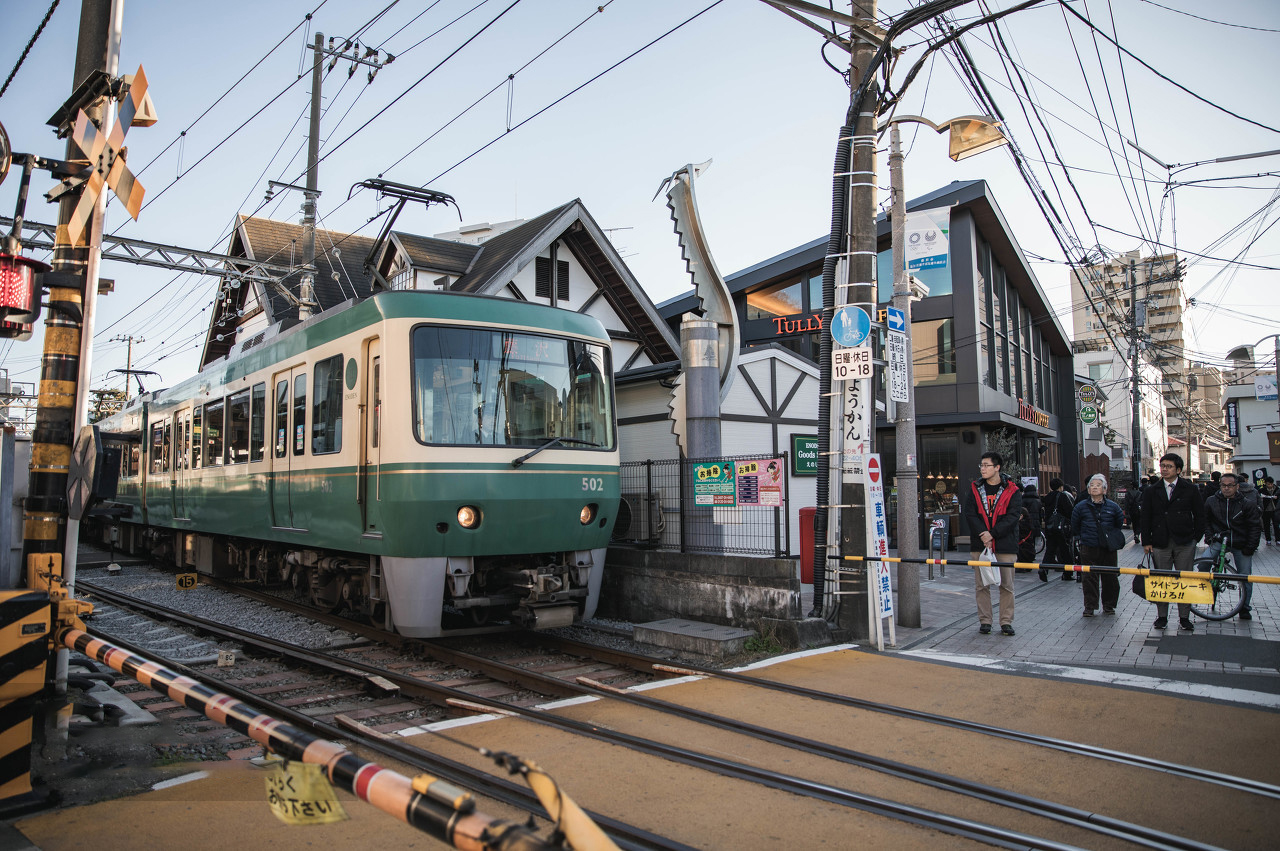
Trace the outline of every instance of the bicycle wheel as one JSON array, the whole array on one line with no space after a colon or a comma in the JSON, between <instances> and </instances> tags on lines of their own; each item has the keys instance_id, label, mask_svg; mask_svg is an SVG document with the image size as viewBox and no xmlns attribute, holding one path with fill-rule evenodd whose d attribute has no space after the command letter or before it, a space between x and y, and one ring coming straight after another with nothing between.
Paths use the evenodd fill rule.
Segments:
<instances>
[{"instance_id":1,"label":"bicycle wheel","mask_svg":"<svg viewBox=\"0 0 1280 851\"><path fill-rule=\"evenodd\" d=\"M1214 593L1214 600L1212 604L1191 604L1191 611L1202 619L1220 621L1228 619L1236 615L1244 605L1245 581L1214 577L1210 580ZM1234 572L1234 564L1228 556L1220 569L1217 560L1213 558L1199 558L1193 564L1193 570L1207 573Z\"/></svg>"},{"instance_id":2,"label":"bicycle wheel","mask_svg":"<svg viewBox=\"0 0 1280 851\"><path fill-rule=\"evenodd\" d=\"M1034 536L1036 561L1041 561L1041 558L1046 548L1046 537L1043 532L1039 532Z\"/></svg>"}]
</instances>

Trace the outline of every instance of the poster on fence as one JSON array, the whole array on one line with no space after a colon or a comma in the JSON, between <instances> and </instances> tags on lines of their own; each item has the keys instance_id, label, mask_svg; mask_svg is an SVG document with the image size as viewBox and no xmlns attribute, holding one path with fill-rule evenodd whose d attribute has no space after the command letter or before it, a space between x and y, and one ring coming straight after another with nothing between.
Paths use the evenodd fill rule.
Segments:
<instances>
[{"instance_id":1,"label":"poster on fence","mask_svg":"<svg viewBox=\"0 0 1280 851\"><path fill-rule=\"evenodd\" d=\"M726 462L693 464L693 488L695 505L704 506L731 507L736 506L735 471L733 461Z\"/></svg>"},{"instance_id":2,"label":"poster on fence","mask_svg":"<svg viewBox=\"0 0 1280 851\"><path fill-rule=\"evenodd\" d=\"M736 462L737 503L740 506L782 506L782 458Z\"/></svg>"}]
</instances>

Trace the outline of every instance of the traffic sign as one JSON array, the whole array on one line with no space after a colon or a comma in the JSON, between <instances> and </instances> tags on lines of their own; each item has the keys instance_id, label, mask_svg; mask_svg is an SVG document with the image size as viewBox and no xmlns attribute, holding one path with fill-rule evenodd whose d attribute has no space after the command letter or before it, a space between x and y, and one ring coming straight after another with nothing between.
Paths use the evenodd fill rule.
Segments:
<instances>
[{"instance_id":1,"label":"traffic sign","mask_svg":"<svg viewBox=\"0 0 1280 851\"><path fill-rule=\"evenodd\" d=\"M889 307L886 310L886 323L889 331L901 331L905 332L906 320L905 312L897 308Z\"/></svg>"},{"instance_id":2,"label":"traffic sign","mask_svg":"<svg viewBox=\"0 0 1280 851\"><path fill-rule=\"evenodd\" d=\"M1077 391L1078 398L1083 405L1093 405L1097 400L1097 392L1095 386L1086 384L1081 386Z\"/></svg>"},{"instance_id":3,"label":"traffic sign","mask_svg":"<svg viewBox=\"0 0 1280 851\"><path fill-rule=\"evenodd\" d=\"M1081 407L1079 414L1080 420L1085 424L1092 424L1097 420L1098 412L1096 408L1090 405L1086 405Z\"/></svg>"},{"instance_id":4,"label":"traffic sign","mask_svg":"<svg viewBox=\"0 0 1280 851\"><path fill-rule=\"evenodd\" d=\"M862 308L855 305L846 305L836 311L830 323L830 331L832 338L838 345L850 348L860 346L868 337L871 327L871 321L869 316Z\"/></svg>"},{"instance_id":5,"label":"traffic sign","mask_svg":"<svg viewBox=\"0 0 1280 851\"><path fill-rule=\"evenodd\" d=\"M872 377L872 359L870 346L860 346L853 348L837 348L832 350L832 381L839 381L854 380Z\"/></svg>"}]
</instances>

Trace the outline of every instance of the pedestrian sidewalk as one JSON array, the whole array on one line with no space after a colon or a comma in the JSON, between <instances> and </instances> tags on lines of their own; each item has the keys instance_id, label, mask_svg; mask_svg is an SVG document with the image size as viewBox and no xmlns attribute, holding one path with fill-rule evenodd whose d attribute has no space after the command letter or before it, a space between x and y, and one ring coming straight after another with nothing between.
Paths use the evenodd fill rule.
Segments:
<instances>
[{"instance_id":1,"label":"pedestrian sidewalk","mask_svg":"<svg viewBox=\"0 0 1280 851\"><path fill-rule=\"evenodd\" d=\"M921 628L896 627L896 645L885 650L929 657L1011 663L1039 663L1117 671L1280 694L1280 585L1254 584L1252 621L1209 622L1193 616L1194 633L1178 632L1176 606L1171 613L1169 629L1154 629L1155 606L1131 593L1132 576L1120 576L1121 592L1116 614L1085 618L1081 583L1061 581L1060 574L1050 570L1048 582L1040 582L1037 570L1015 572L1015 637L1001 635L998 625L989 636L979 633L971 566L955 565L894 565L894 588L897 607L897 570L920 570ZM1253 560L1254 574L1280 577L1280 546L1263 542ZM1118 554L1121 567L1139 567L1144 551L1132 543ZM998 589L992 589L994 621L999 624ZM804 611L812 610L812 587L805 586ZM970 554L950 551L946 558L965 562Z\"/></svg>"}]
</instances>

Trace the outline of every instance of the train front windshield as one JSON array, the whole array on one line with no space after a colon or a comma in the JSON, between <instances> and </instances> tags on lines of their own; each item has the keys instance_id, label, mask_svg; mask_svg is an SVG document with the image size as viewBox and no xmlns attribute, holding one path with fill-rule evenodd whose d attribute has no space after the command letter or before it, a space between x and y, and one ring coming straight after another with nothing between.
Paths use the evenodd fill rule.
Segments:
<instances>
[{"instance_id":1,"label":"train front windshield","mask_svg":"<svg viewBox=\"0 0 1280 851\"><path fill-rule=\"evenodd\" d=\"M536 446L558 437L582 442L566 444L566 448L614 448L610 360L606 347L570 339L516 332L452 327L419 326L412 333L413 380L415 433L419 441L430 444L481 446Z\"/></svg>"}]
</instances>

